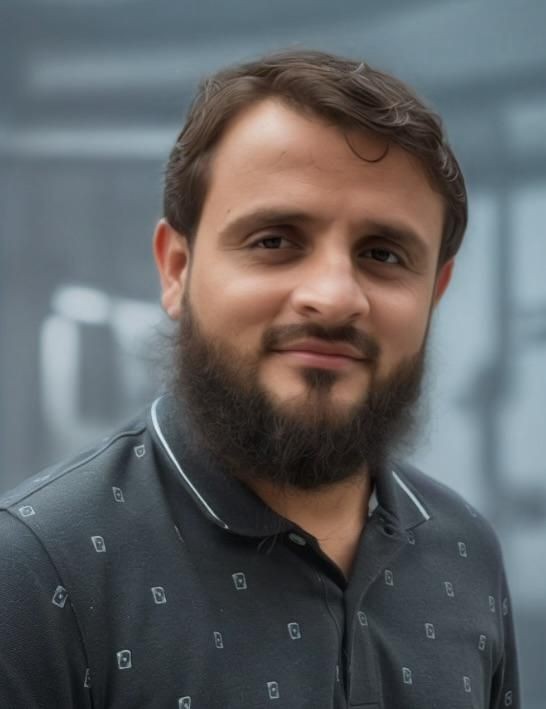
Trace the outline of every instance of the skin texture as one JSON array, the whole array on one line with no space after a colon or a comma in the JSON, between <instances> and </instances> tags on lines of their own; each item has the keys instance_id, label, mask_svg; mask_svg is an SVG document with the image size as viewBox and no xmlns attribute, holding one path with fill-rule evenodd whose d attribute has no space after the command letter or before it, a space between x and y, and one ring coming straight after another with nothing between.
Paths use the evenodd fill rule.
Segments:
<instances>
[{"instance_id":1,"label":"skin texture","mask_svg":"<svg viewBox=\"0 0 546 709\"><path fill-rule=\"evenodd\" d=\"M417 158L378 136L361 132L345 134L320 119L300 113L276 100L267 99L244 110L230 125L217 146L212 162L210 184L192 250L185 239L162 220L155 231L154 248L163 290L162 305L172 319L180 319L184 302L189 302L203 335L230 351L241 363L253 362L260 385L280 411L307 418L323 404L335 418L350 417L374 381L382 381L402 363L422 351L432 311L449 284L453 262L437 267L445 209L442 197L434 190ZM318 491L279 490L265 481L255 481L252 488L274 509L316 535L324 549L346 572L365 519L370 487L366 471L354 479ZM376 343L380 354L371 360L359 349L350 356L317 355L301 336L281 341L289 350L262 352L262 336L268 329L312 324L332 328L347 325ZM314 394L303 371L310 369L332 372L331 385Z\"/></svg>"}]
</instances>

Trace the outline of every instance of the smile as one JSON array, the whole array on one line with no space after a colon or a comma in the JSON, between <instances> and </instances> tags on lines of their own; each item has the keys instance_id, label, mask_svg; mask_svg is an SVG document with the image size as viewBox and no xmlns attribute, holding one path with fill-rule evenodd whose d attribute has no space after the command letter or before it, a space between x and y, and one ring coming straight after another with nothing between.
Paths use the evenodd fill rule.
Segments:
<instances>
[{"instance_id":1,"label":"smile","mask_svg":"<svg viewBox=\"0 0 546 709\"><path fill-rule=\"evenodd\" d=\"M307 338L286 345L276 350L277 353L295 364L303 366L339 370L348 368L364 361L363 353L350 344L342 342L328 342L315 338Z\"/></svg>"},{"instance_id":2,"label":"smile","mask_svg":"<svg viewBox=\"0 0 546 709\"><path fill-rule=\"evenodd\" d=\"M346 369L362 362L362 360L351 356L340 354L331 354L309 350L291 349L287 350L277 351L277 354L294 363L302 366L337 370Z\"/></svg>"}]
</instances>

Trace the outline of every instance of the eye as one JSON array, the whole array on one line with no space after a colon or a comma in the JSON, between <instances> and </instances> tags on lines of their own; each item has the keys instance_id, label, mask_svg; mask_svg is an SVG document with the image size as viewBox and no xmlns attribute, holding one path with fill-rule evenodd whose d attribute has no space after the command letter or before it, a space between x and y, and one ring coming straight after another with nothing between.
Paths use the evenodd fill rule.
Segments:
<instances>
[{"instance_id":1,"label":"eye","mask_svg":"<svg viewBox=\"0 0 546 709\"><path fill-rule=\"evenodd\" d=\"M293 246L292 242L280 235L268 235L260 238L255 241L251 244L251 248L263 249L268 250L278 250L283 247L287 247Z\"/></svg>"},{"instance_id":2,"label":"eye","mask_svg":"<svg viewBox=\"0 0 546 709\"><path fill-rule=\"evenodd\" d=\"M401 258L395 253L391 250L386 248L370 248L363 252L363 256L369 257L378 262L396 265L401 263Z\"/></svg>"}]
</instances>

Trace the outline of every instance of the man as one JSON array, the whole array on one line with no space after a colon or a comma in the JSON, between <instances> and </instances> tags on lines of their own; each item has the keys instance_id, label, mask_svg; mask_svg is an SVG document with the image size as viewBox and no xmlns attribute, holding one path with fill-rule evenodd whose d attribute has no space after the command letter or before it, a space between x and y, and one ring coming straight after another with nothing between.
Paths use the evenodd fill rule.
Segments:
<instances>
[{"instance_id":1,"label":"man","mask_svg":"<svg viewBox=\"0 0 546 709\"><path fill-rule=\"evenodd\" d=\"M360 64L320 53L293 52L226 70L204 82L170 157L166 175L165 216L156 228L154 246L166 313L178 324L171 391L101 446L37 477L4 499L0 522L3 540L0 624L1 707L174 707L205 709L384 707L390 709L519 707L511 612L498 543L488 524L454 493L395 458L414 429L431 315L448 286L467 218L465 183L437 119L400 81Z\"/></svg>"}]
</instances>

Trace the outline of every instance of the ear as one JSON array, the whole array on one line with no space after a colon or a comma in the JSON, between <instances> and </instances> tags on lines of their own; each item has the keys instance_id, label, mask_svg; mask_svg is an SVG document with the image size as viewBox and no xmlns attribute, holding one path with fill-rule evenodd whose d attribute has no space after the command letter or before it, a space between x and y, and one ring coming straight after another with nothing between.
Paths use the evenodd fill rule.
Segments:
<instances>
[{"instance_id":1,"label":"ear","mask_svg":"<svg viewBox=\"0 0 546 709\"><path fill-rule=\"evenodd\" d=\"M175 230L165 219L161 219L157 225L154 233L153 246L154 255L160 278L162 293L161 303L164 310L171 319L176 320L180 319L182 298L187 285L190 262L190 251L187 238Z\"/></svg>"},{"instance_id":2,"label":"ear","mask_svg":"<svg viewBox=\"0 0 546 709\"><path fill-rule=\"evenodd\" d=\"M444 294L451 280L454 264L454 259L451 259L441 266L436 277L435 287L433 301L434 307L436 307Z\"/></svg>"}]
</instances>

